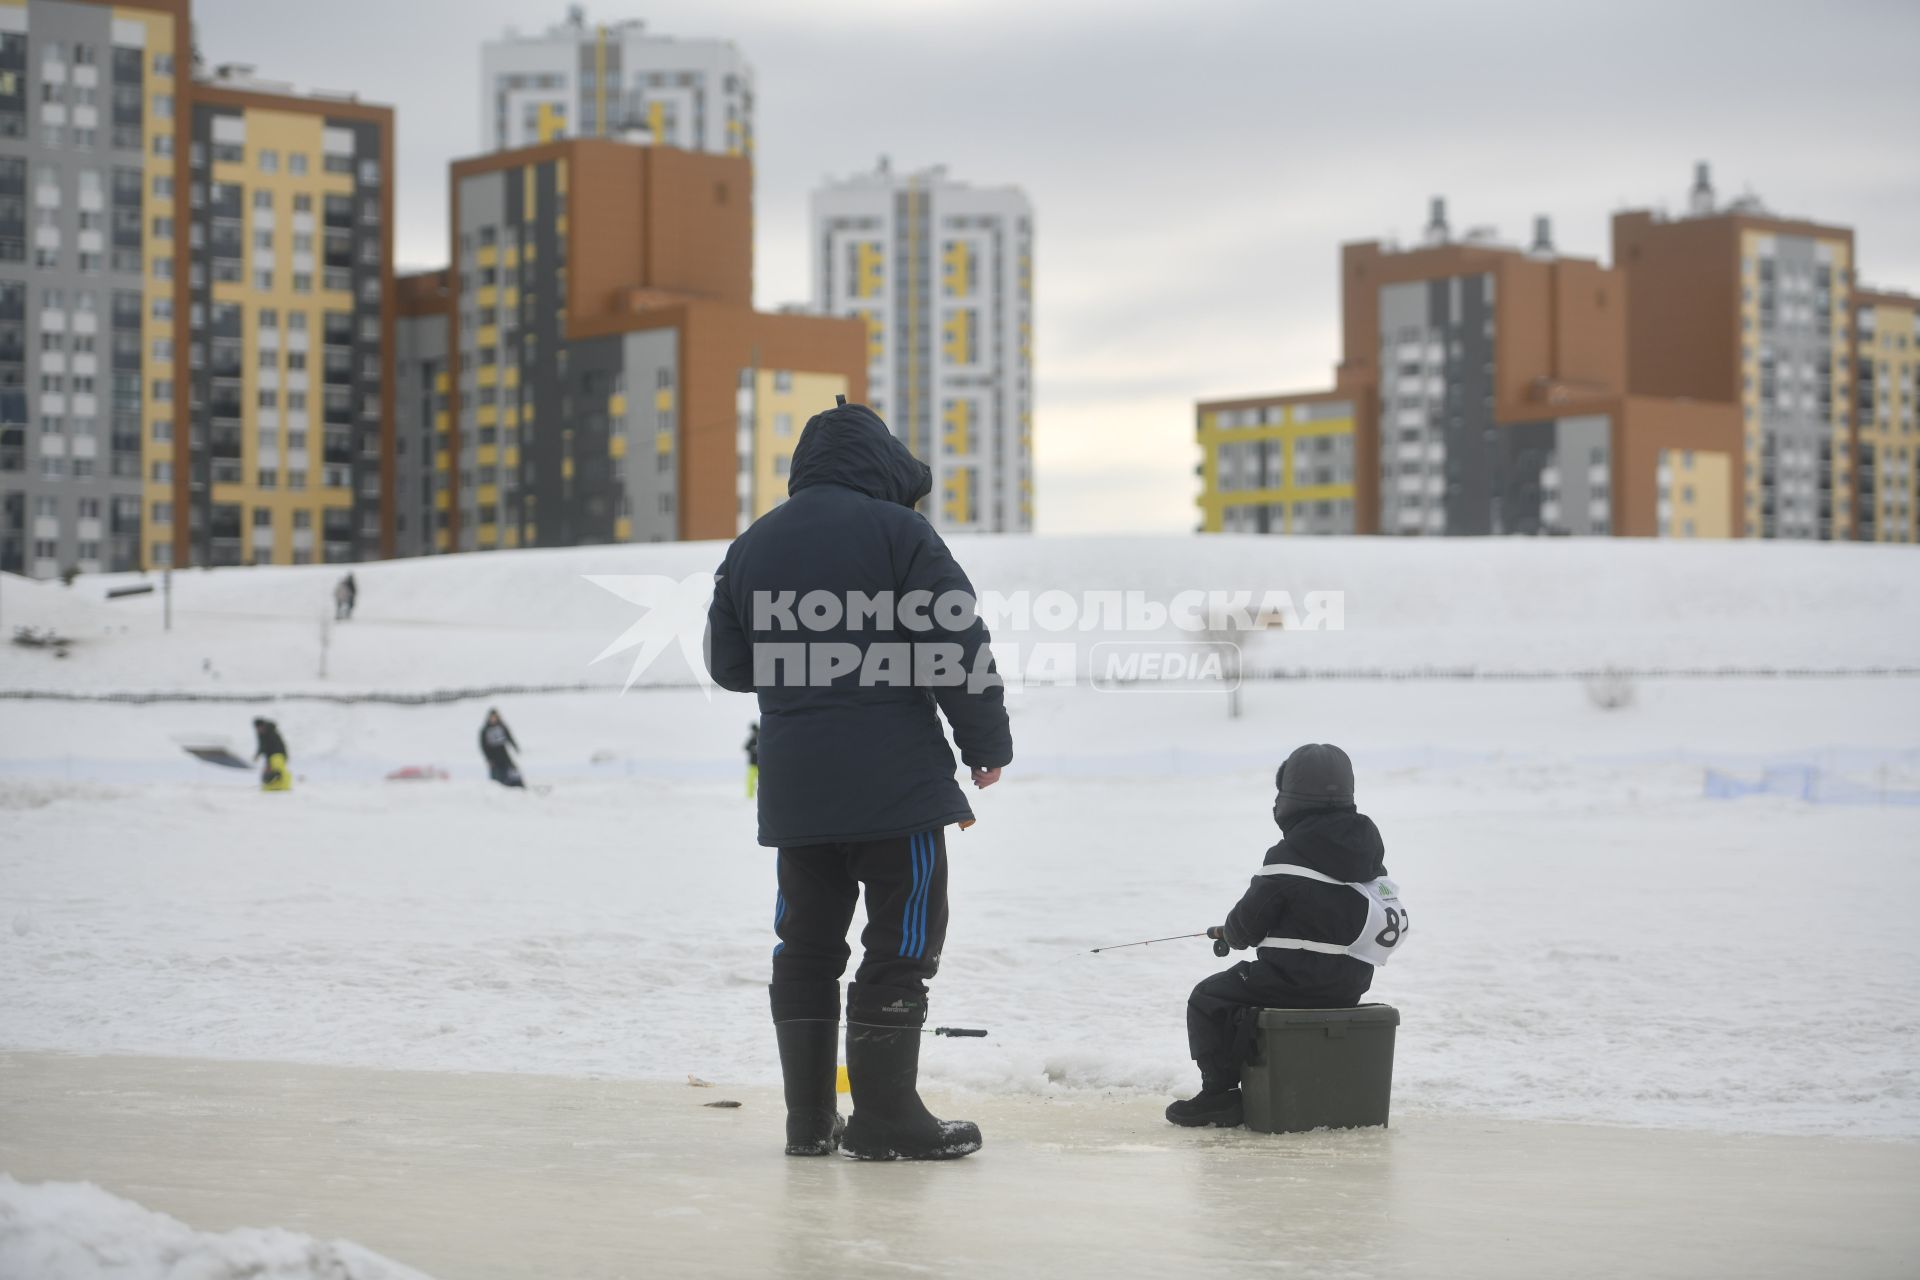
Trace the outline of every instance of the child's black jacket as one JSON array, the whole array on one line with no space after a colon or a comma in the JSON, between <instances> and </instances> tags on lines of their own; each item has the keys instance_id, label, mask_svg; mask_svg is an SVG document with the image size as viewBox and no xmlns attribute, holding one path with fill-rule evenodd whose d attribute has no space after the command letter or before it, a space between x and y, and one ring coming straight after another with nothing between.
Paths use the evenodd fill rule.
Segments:
<instances>
[{"instance_id":1,"label":"child's black jacket","mask_svg":"<svg viewBox=\"0 0 1920 1280\"><path fill-rule=\"evenodd\" d=\"M1226 940L1235 948L1249 948L1270 935L1340 945L1352 943L1366 925L1368 904L1364 896L1349 888L1291 875L1257 875L1225 921ZM1283 827L1283 839L1267 851L1263 865L1294 864L1352 884L1386 876L1383 839L1371 819L1349 808L1311 810L1291 818ZM1286 948L1259 948L1256 966L1262 978L1283 987L1309 1005L1357 1003L1372 982L1373 966L1355 957Z\"/></svg>"}]
</instances>

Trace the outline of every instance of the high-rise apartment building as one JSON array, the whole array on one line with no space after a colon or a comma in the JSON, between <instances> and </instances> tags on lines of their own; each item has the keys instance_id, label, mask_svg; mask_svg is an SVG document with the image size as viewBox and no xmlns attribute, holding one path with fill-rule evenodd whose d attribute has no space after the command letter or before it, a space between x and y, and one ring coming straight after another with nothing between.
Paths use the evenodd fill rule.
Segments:
<instances>
[{"instance_id":1,"label":"high-rise apartment building","mask_svg":"<svg viewBox=\"0 0 1920 1280\"><path fill-rule=\"evenodd\" d=\"M1868 541L1913 543L1920 540L1920 424L1915 420L1920 403L1920 298L1900 293L1857 289L1853 290L1853 419L1856 429L1856 537Z\"/></svg>"},{"instance_id":2,"label":"high-rise apartment building","mask_svg":"<svg viewBox=\"0 0 1920 1280\"><path fill-rule=\"evenodd\" d=\"M382 553L387 465L391 112L339 97L305 97L240 75L194 76L188 0L141 0L113 5L85 0L0 0L0 568L39 575L179 565L350 559Z\"/></svg>"},{"instance_id":3,"label":"high-rise apartment building","mask_svg":"<svg viewBox=\"0 0 1920 1280\"><path fill-rule=\"evenodd\" d=\"M655 144L726 155L752 155L754 95L752 70L733 42L717 39L686 39L653 35L638 21L590 25L581 6L572 6L565 21L538 35L508 34L483 46L480 130L484 150L514 149L564 138L619 137L644 129Z\"/></svg>"},{"instance_id":4,"label":"high-rise apartment building","mask_svg":"<svg viewBox=\"0 0 1920 1280\"><path fill-rule=\"evenodd\" d=\"M1353 243L1342 250L1343 355L1332 391L1197 404L1203 531L1324 532L1349 526L1313 524L1315 511L1338 516L1340 493L1315 493L1303 523L1295 472L1280 465L1299 447L1278 442L1308 404L1352 405L1353 531L1399 534L1551 533L1694 537L1853 538L1915 542L1914 400L1920 393L1912 298L1860 288L1850 230L1772 216L1750 199L1718 208L1702 166L1685 216L1629 212L1614 217L1614 266L1557 255L1543 219L1530 248L1502 245L1480 230L1455 239L1437 200L1424 245L1408 249Z\"/></svg>"},{"instance_id":5,"label":"high-rise apartment building","mask_svg":"<svg viewBox=\"0 0 1920 1280\"><path fill-rule=\"evenodd\" d=\"M1852 362L1848 320L1857 280L1853 233L1849 229L1770 215L1752 198L1718 206L1704 165L1697 171L1686 214L1670 217L1646 211L1621 212L1613 220L1613 254L1634 303L1628 354L1628 384L1637 393L1737 404L1742 417L1741 508L1747 536L1823 540L1853 538L1856 512L1851 400L1846 391Z\"/></svg>"},{"instance_id":6,"label":"high-rise apartment building","mask_svg":"<svg viewBox=\"0 0 1920 1280\"><path fill-rule=\"evenodd\" d=\"M193 87L189 148L190 190L186 213L190 359L185 388L193 426L188 456L174 461L176 556L194 564L343 562L392 554L390 430L393 418L392 113L386 108L325 97L295 97L279 86L228 76Z\"/></svg>"},{"instance_id":7,"label":"high-rise apartment building","mask_svg":"<svg viewBox=\"0 0 1920 1280\"><path fill-rule=\"evenodd\" d=\"M450 507L452 427L450 418L453 368L448 354L453 293L450 271L442 270L396 277L395 366L396 406L394 441L393 519L396 555L408 556L450 551Z\"/></svg>"},{"instance_id":8,"label":"high-rise apartment building","mask_svg":"<svg viewBox=\"0 0 1920 1280\"><path fill-rule=\"evenodd\" d=\"M1483 230L1455 239L1436 200L1424 245L1403 249L1366 241L1342 248L1343 357L1332 391L1198 404L1203 532L1373 533L1422 536L1519 533L1726 536L1731 530L1738 420L1731 408L1625 394L1626 291L1617 271L1555 252L1543 219L1529 248L1501 244Z\"/></svg>"},{"instance_id":9,"label":"high-rise apartment building","mask_svg":"<svg viewBox=\"0 0 1920 1280\"><path fill-rule=\"evenodd\" d=\"M785 465L805 419L842 396L865 396L864 331L850 320L752 310L752 169L747 159L602 139L578 138L457 161L451 172L451 267L401 281L395 523L401 553L727 537L785 493Z\"/></svg>"},{"instance_id":10,"label":"high-rise apartment building","mask_svg":"<svg viewBox=\"0 0 1920 1280\"><path fill-rule=\"evenodd\" d=\"M175 508L172 441L188 430L183 375L186 341L186 105L190 46L185 2L110 5L69 0L0 3L0 570L45 577L66 571L122 570L170 561Z\"/></svg>"},{"instance_id":11,"label":"high-rise apartment building","mask_svg":"<svg viewBox=\"0 0 1920 1280\"><path fill-rule=\"evenodd\" d=\"M812 199L812 263L815 306L829 314L858 317L866 326L871 403L912 451L931 466L935 483L924 513L942 531L1027 532L1033 524L1032 441L1033 216L1027 197L1016 187L975 187L950 179L943 167L896 175L884 161L874 172L827 184Z\"/></svg>"},{"instance_id":12,"label":"high-rise apartment building","mask_svg":"<svg viewBox=\"0 0 1920 1280\"><path fill-rule=\"evenodd\" d=\"M1627 393L1625 369L1629 297L1619 271L1556 252L1544 219L1527 249L1497 243L1484 231L1454 240L1437 201L1424 246L1399 251L1370 242L1345 246L1342 255L1344 357L1337 380L1363 397L1366 406L1357 443L1359 530L1402 535L1547 534L1715 537L1733 533L1732 490L1712 491L1713 476L1730 486L1738 448L1737 417L1730 408ZM1662 471L1683 477L1675 494L1687 509L1676 521L1661 502Z\"/></svg>"}]
</instances>

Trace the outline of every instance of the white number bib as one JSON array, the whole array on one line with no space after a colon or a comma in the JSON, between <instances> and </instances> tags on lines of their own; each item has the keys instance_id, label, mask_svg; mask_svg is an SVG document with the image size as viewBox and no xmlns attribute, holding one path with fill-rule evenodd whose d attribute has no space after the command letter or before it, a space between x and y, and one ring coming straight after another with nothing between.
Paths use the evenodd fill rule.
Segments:
<instances>
[{"instance_id":1,"label":"white number bib","mask_svg":"<svg viewBox=\"0 0 1920 1280\"><path fill-rule=\"evenodd\" d=\"M1400 898L1397 886L1387 876L1360 883L1342 881L1303 866L1288 864L1275 864L1261 868L1261 875L1293 875L1327 884L1344 886L1361 894L1368 902L1367 920L1359 936L1349 944L1326 943L1296 938L1268 937L1257 943L1256 947L1305 950L1319 953L1348 955L1378 967L1384 965L1410 932L1410 915Z\"/></svg>"}]
</instances>

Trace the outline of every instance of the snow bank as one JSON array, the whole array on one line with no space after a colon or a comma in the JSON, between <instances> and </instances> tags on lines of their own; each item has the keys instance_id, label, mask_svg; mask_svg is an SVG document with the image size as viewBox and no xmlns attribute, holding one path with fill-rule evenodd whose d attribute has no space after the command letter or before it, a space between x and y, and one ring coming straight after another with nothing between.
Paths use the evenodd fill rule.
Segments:
<instances>
[{"instance_id":1,"label":"snow bank","mask_svg":"<svg viewBox=\"0 0 1920 1280\"><path fill-rule=\"evenodd\" d=\"M199 1232L172 1218L115 1196L90 1183L23 1183L0 1173L0 1276L22 1280L427 1280L422 1273L390 1261L346 1241L324 1242L280 1228L243 1228L224 1233Z\"/></svg>"}]
</instances>

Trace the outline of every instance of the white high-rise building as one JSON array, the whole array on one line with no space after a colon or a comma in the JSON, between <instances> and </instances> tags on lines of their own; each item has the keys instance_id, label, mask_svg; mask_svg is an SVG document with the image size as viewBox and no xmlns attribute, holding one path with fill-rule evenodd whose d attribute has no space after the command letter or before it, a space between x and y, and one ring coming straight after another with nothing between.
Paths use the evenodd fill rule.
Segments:
<instances>
[{"instance_id":1,"label":"white high-rise building","mask_svg":"<svg viewBox=\"0 0 1920 1280\"><path fill-rule=\"evenodd\" d=\"M752 155L753 72L736 45L721 39L682 39L650 34L637 19L611 24L589 24L581 5L569 8L567 21L534 36L509 32L483 46L481 129L483 151L512 149L565 137L619 136L634 130L647 130L657 144L718 154Z\"/></svg>"},{"instance_id":2,"label":"white high-rise building","mask_svg":"<svg viewBox=\"0 0 1920 1280\"><path fill-rule=\"evenodd\" d=\"M831 182L813 194L811 214L814 305L828 314L863 317L869 330L869 402L918 456L929 463L935 480L925 513L943 531L1020 532L1032 529L1032 209L1017 187L976 187L951 180L943 167L896 175L885 160L871 173Z\"/></svg>"}]
</instances>

